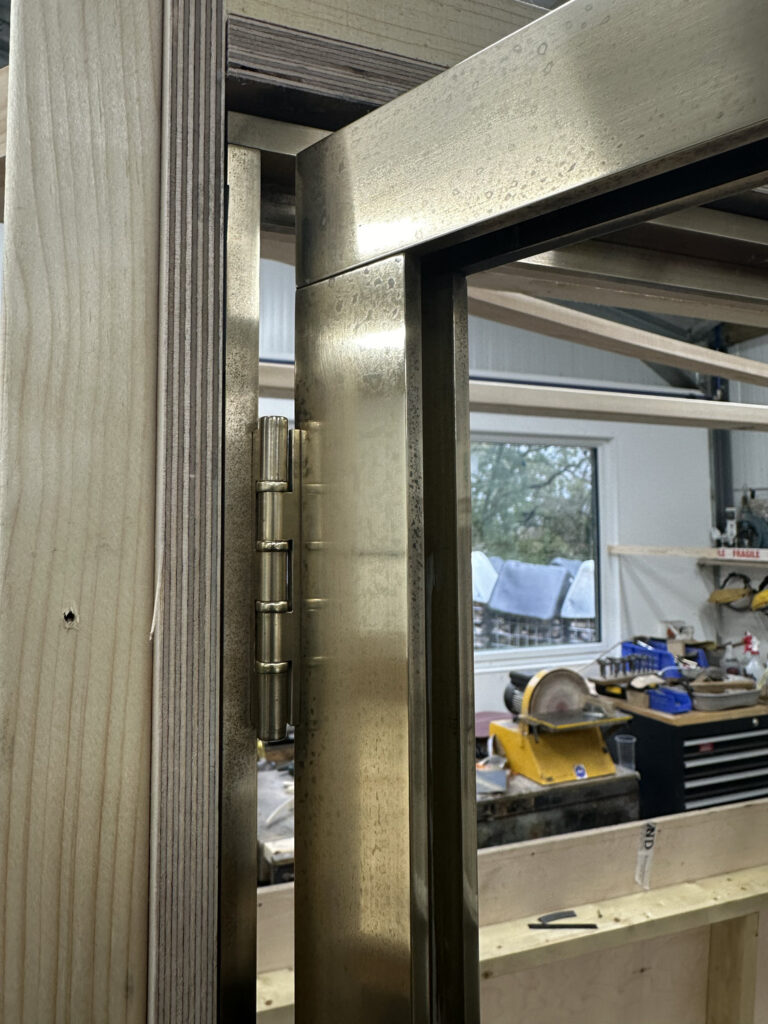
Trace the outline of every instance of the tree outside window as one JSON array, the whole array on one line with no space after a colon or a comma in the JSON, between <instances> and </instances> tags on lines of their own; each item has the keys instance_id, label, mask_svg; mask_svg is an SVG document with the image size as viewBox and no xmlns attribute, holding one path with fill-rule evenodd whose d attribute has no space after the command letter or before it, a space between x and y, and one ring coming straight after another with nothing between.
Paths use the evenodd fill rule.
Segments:
<instances>
[{"instance_id":1,"label":"tree outside window","mask_svg":"<svg viewBox=\"0 0 768 1024\"><path fill-rule=\"evenodd\" d=\"M473 594L475 610L475 647L480 649L592 642L599 639L596 585L597 509L596 450L590 447L477 440L471 444L471 480L473 547Z\"/></svg>"}]
</instances>

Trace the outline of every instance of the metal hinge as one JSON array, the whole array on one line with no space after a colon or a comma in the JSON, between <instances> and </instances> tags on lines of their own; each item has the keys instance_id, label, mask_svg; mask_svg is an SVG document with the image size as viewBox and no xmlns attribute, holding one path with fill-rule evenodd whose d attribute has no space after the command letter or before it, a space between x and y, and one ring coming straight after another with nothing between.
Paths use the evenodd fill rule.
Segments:
<instances>
[{"instance_id":1,"label":"metal hinge","mask_svg":"<svg viewBox=\"0 0 768 1024\"><path fill-rule=\"evenodd\" d=\"M260 418L255 449L256 541L255 659L253 717L258 736L264 741L276 741L285 738L288 725L298 722L299 605L301 566L301 459L303 431L289 429L286 417L270 416Z\"/></svg>"}]
</instances>

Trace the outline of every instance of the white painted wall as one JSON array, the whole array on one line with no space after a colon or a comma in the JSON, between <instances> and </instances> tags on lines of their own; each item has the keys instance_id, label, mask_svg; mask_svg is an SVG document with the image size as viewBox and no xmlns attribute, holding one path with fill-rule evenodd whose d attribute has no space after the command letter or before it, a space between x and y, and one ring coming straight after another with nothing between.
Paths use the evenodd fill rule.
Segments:
<instances>
[{"instance_id":1,"label":"white painted wall","mask_svg":"<svg viewBox=\"0 0 768 1024\"><path fill-rule=\"evenodd\" d=\"M295 332L294 327L295 267L272 260L262 259L260 269L260 356L261 360L293 361Z\"/></svg>"}]
</instances>

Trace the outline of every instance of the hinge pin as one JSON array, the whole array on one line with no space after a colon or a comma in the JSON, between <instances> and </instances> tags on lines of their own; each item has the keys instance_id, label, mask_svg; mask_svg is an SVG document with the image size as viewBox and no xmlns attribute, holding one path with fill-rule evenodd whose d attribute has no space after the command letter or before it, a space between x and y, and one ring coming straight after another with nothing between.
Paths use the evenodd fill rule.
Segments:
<instances>
[{"instance_id":1,"label":"hinge pin","mask_svg":"<svg viewBox=\"0 0 768 1024\"><path fill-rule=\"evenodd\" d=\"M298 608L294 605L299 592L300 540L301 431L289 431L287 418L272 416L261 418L258 431L257 468L255 485L256 495L255 683L254 718L259 738L267 742L285 738L288 725L296 722L295 697L298 642Z\"/></svg>"}]
</instances>

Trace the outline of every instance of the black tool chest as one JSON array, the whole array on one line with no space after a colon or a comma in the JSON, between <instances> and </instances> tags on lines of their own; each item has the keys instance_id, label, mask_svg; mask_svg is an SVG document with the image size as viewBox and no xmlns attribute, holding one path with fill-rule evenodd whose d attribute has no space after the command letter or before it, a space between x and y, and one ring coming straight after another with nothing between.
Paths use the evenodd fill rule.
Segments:
<instances>
[{"instance_id":1,"label":"black tool chest","mask_svg":"<svg viewBox=\"0 0 768 1024\"><path fill-rule=\"evenodd\" d=\"M733 717L733 711L721 716L716 713L653 717L641 709L631 708L633 719L623 730L637 736L637 769L640 774L640 813L642 818L710 807L768 796L768 706L761 704L752 709L743 709L741 717Z\"/></svg>"}]
</instances>

